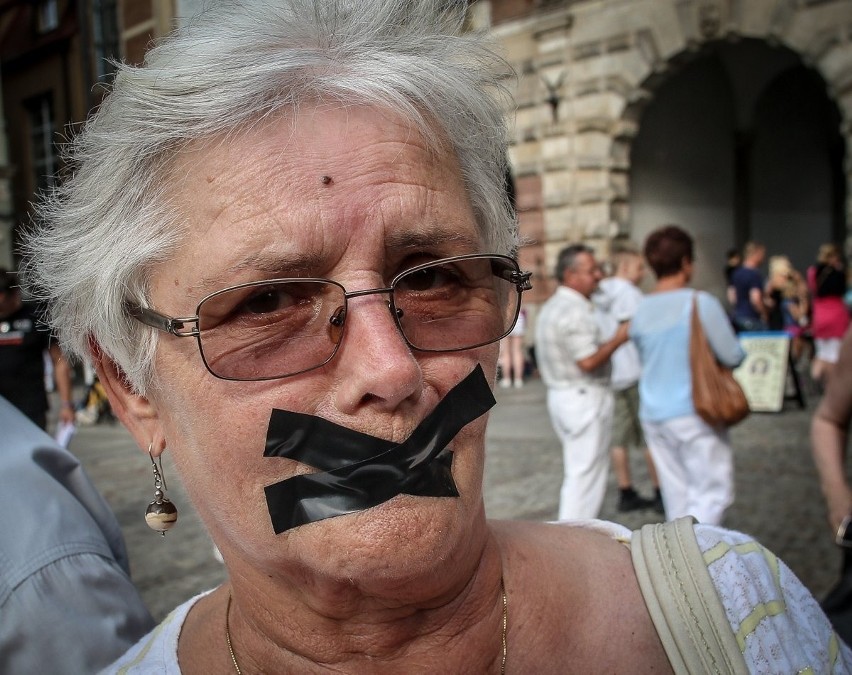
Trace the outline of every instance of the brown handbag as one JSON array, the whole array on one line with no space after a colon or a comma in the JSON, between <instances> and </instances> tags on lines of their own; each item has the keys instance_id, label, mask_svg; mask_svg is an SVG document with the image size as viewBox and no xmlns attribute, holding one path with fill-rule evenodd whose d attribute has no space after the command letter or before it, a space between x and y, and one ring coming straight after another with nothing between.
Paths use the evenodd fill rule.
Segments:
<instances>
[{"instance_id":1,"label":"brown handbag","mask_svg":"<svg viewBox=\"0 0 852 675\"><path fill-rule=\"evenodd\" d=\"M732 426L746 418L750 411L748 401L740 385L733 376L731 369L725 367L718 362L707 340L699 315L696 293L693 297L691 316L690 357L693 402L696 412L704 421L713 426Z\"/></svg>"}]
</instances>

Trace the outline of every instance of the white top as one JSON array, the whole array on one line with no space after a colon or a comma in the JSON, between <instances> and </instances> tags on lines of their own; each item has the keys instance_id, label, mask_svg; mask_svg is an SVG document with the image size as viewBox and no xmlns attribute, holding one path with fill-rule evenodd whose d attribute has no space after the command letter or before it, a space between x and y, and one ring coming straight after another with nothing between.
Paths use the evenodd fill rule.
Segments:
<instances>
[{"instance_id":1,"label":"white top","mask_svg":"<svg viewBox=\"0 0 852 675\"><path fill-rule=\"evenodd\" d=\"M746 664L752 673L812 673L841 675L852 671L852 651L837 637L815 599L785 564L755 541L743 534L709 525L695 525L697 539L710 575L725 610L730 627L742 648ZM201 594L180 605L153 631L104 672L140 675L158 674L177 675L181 672L177 660L178 638L186 616ZM629 529L603 520L562 522L558 525L579 526L597 530L627 544L632 536Z\"/></svg>"},{"instance_id":2,"label":"white top","mask_svg":"<svg viewBox=\"0 0 852 675\"><path fill-rule=\"evenodd\" d=\"M638 287L626 279L619 277L609 277L600 282L598 292L592 296L604 339L609 341L614 335L620 322L631 320L644 296ZM621 391L637 383L641 374L641 362L637 348L631 340L617 348L611 358L611 385L614 390Z\"/></svg>"},{"instance_id":3,"label":"white top","mask_svg":"<svg viewBox=\"0 0 852 675\"><path fill-rule=\"evenodd\" d=\"M559 286L556 291L542 306L538 315L535 340L537 365L544 383L551 388L566 388L585 385L610 386L610 366L608 362L589 374L581 370L576 362L593 355L604 341L601 330L596 319L592 302L576 291L565 286Z\"/></svg>"}]
</instances>

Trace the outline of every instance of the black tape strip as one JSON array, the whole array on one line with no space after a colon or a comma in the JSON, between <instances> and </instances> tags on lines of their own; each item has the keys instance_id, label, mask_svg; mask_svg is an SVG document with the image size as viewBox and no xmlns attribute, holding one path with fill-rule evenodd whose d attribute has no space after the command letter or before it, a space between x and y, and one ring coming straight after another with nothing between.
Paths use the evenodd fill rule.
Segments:
<instances>
[{"instance_id":1,"label":"black tape strip","mask_svg":"<svg viewBox=\"0 0 852 675\"><path fill-rule=\"evenodd\" d=\"M319 473L295 476L264 488L275 534L304 524L359 511L381 504L399 494L441 497L457 497L458 492L452 477L452 453L445 447L463 427L486 412L496 403L481 367L477 366L464 380L454 387L403 443L397 444L348 429L314 416L278 411L273 412L264 456L289 457L323 470Z\"/></svg>"},{"instance_id":2,"label":"black tape strip","mask_svg":"<svg viewBox=\"0 0 852 675\"><path fill-rule=\"evenodd\" d=\"M282 457L296 460L323 471L338 468L373 457L394 447L395 443L337 425L322 418L305 414L282 410L274 409L270 419L264 457ZM333 447L333 453L329 452L329 447Z\"/></svg>"}]
</instances>

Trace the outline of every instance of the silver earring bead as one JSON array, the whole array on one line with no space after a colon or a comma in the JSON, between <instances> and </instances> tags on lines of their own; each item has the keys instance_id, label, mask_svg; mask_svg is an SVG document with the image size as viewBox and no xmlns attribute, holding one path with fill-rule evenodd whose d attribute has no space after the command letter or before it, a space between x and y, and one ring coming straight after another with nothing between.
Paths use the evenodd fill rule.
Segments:
<instances>
[{"instance_id":1,"label":"silver earring bead","mask_svg":"<svg viewBox=\"0 0 852 675\"><path fill-rule=\"evenodd\" d=\"M176 508L165 495L164 489L167 489L163 475L161 457L159 469L153 457L149 445L149 454L152 464L154 480L154 500L148 505L145 515L146 524L152 529L159 532L164 536L166 531L170 529L175 525L178 516Z\"/></svg>"}]
</instances>

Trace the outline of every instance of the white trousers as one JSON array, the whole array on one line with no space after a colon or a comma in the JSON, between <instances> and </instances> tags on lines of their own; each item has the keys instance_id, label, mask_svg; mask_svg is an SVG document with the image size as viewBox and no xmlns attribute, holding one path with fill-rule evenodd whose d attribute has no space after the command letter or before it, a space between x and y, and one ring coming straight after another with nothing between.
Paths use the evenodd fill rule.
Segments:
<instances>
[{"instance_id":1,"label":"white trousers","mask_svg":"<svg viewBox=\"0 0 852 675\"><path fill-rule=\"evenodd\" d=\"M726 509L734 501L733 460L727 429L717 429L707 424L697 415L690 415L659 422L642 421L642 426L657 472L667 520L671 520L692 514L700 523L720 525Z\"/></svg>"},{"instance_id":2,"label":"white trousers","mask_svg":"<svg viewBox=\"0 0 852 675\"><path fill-rule=\"evenodd\" d=\"M553 427L562 444L563 451L564 477L560 495L559 520L596 518L599 514L606 490L613 409L613 397L611 391L603 387L585 386L562 389L549 389L547 399L548 409Z\"/></svg>"}]
</instances>

